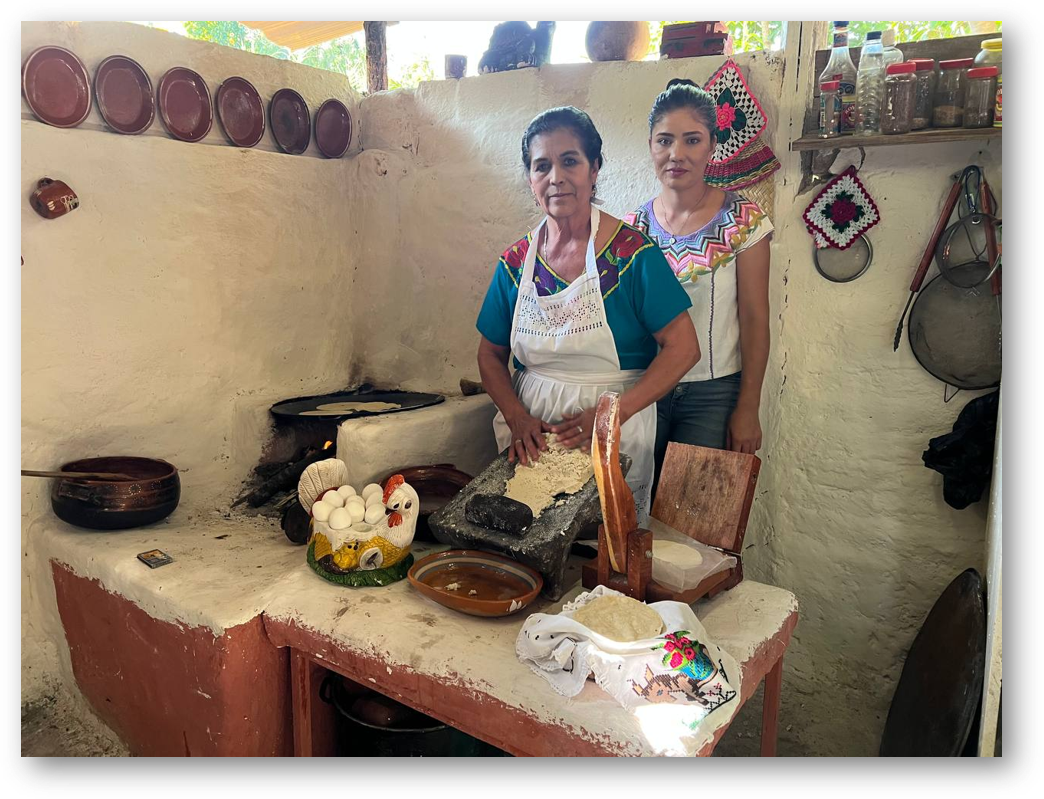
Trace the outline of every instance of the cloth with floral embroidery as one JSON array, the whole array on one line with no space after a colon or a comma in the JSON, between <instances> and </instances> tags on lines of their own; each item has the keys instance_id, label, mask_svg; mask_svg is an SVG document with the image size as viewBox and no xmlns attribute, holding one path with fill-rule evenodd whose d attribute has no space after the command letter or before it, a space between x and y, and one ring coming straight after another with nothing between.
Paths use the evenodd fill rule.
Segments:
<instances>
[{"instance_id":1,"label":"cloth with floral embroidery","mask_svg":"<svg viewBox=\"0 0 1044 799\"><path fill-rule=\"evenodd\" d=\"M822 250L823 244L843 250L847 249L872 227L880 222L880 214L875 202L857 176L855 167L851 166L831 180L804 212L803 218L818 247Z\"/></svg>"},{"instance_id":2,"label":"cloth with floral embroidery","mask_svg":"<svg viewBox=\"0 0 1044 799\"><path fill-rule=\"evenodd\" d=\"M565 604L557 615L534 613L525 622L516 641L516 655L560 694L572 698L581 692L589 676L623 707L638 710L652 705L670 707L658 715L682 737L695 731L709 714L715 711L715 726L729 721L739 705L740 668L735 659L711 641L689 605L668 600L647 605L662 619L662 632L657 636L631 641L617 641L595 632L574 618L577 612L599 598L625 595L601 585Z\"/></svg>"}]
</instances>

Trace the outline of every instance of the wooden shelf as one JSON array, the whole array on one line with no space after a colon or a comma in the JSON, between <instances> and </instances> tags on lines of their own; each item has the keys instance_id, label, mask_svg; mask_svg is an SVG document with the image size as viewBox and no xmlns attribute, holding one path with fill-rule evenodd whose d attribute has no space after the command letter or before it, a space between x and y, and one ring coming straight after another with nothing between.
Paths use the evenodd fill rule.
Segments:
<instances>
[{"instance_id":1,"label":"wooden shelf","mask_svg":"<svg viewBox=\"0 0 1044 799\"><path fill-rule=\"evenodd\" d=\"M903 134L863 136L847 135L825 139L813 134L807 134L792 142L789 149L796 151L841 149L862 147L862 148L916 144L927 144L984 139L1000 139L1003 128L955 128L929 129Z\"/></svg>"}]
</instances>

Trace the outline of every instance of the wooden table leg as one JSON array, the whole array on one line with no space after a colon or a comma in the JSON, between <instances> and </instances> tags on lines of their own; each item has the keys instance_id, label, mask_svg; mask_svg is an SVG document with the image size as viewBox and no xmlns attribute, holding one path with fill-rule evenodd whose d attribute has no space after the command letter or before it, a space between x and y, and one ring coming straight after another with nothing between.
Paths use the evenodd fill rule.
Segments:
<instances>
[{"instance_id":1,"label":"wooden table leg","mask_svg":"<svg viewBox=\"0 0 1044 799\"><path fill-rule=\"evenodd\" d=\"M298 757L329 756L336 753L336 725L333 709L319 698L319 687L327 671L305 654L291 647L291 691L293 718L294 754Z\"/></svg>"},{"instance_id":2,"label":"wooden table leg","mask_svg":"<svg viewBox=\"0 0 1044 799\"><path fill-rule=\"evenodd\" d=\"M782 655L766 676L763 700L763 712L761 738L761 757L775 757L777 750L778 720L782 678Z\"/></svg>"}]
</instances>

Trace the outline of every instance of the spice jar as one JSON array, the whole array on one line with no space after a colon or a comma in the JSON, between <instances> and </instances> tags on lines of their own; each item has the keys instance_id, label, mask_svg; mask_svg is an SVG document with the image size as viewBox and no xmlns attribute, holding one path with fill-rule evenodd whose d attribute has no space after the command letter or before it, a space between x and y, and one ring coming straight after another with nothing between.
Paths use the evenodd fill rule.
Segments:
<instances>
[{"instance_id":1,"label":"spice jar","mask_svg":"<svg viewBox=\"0 0 1044 799\"><path fill-rule=\"evenodd\" d=\"M963 114L965 82L965 70L973 66L973 59L967 58L939 62L940 71L933 106L932 123L934 127L960 127L963 123Z\"/></svg>"},{"instance_id":2,"label":"spice jar","mask_svg":"<svg viewBox=\"0 0 1044 799\"><path fill-rule=\"evenodd\" d=\"M969 69L967 73L967 81L965 89L965 97L963 127L968 128L978 128L993 126L996 101L996 89L998 70L997 66L988 66Z\"/></svg>"},{"instance_id":3,"label":"spice jar","mask_svg":"<svg viewBox=\"0 0 1044 799\"><path fill-rule=\"evenodd\" d=\"M993 127L1002 128L1002 38L993 38L981 41L981 50L974 60L974 67L996 66L998 70L997 79L997 92L995 106Z\"/></svg>"},{"instance_id":4,"label":"spice jar","mask_svg":"<svg viewBox=\"0 0 1044 799\"><path fill-rule=\"evenodd\" d=\"M1002 75L998 75L997 80L997 89L995 107L995 112L993 126L996 128L1002 128Z\"/></svg>"},{"instance_id":5,"label":"spice jar","mask_svg":"<svg viewBox=\"0 0 1044 799\"><path fill-rule=\"evenodd\" d=\"M930 58L910 59L915 65L915 77L916 81L915 96L915 106L912 124L912 130L918 130L926 128L931 124L932 112L936 83L935 60Z\"/></svg>"},{"instance_id":6,"label":"spice jar","mask_svg":"<svg viewBox=\"0 0 1044 799\"><path fill-rule=\"evenodd\" d=\"M821 85L820 104L820 138L832 138L840 135L842 120L842 98L840 92L840 81L826 81Z\"/></svg>"},{"instance_id":7,"label":"spice jar","mask_svg":"<svg viewBox=\"0 0 1044 799\"><path fill-rule=\"evenodd\" d=\"M984 40L980 43L981 49L974 60L974 67L996 66L1000 71L1002 58L1002 38L993 38Z\"/></svg>"},{"instance_id":8,"label":"spice jar","mask_svg":"<svg viewBox=\"0 0 1044 799\"><path fill-rule=\"evenodd\" d=\"M910 132L914 115L916 91L915 64L910 62L888 65L886 72L884 99L881 122L881 131L885 134L900 134Z\"/></svg>"}]
</instances>

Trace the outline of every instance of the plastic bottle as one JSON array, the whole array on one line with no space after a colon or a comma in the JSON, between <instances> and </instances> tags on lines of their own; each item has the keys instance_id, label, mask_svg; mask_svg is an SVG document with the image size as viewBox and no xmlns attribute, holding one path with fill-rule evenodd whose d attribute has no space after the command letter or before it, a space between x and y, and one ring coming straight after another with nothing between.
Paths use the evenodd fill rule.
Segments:
<instances>
[{"instance_id":1,"label":"plastic bottle","mask_svg":"<svg viewBox=\"0 0 1044 799\"><path fill-rule=\"evenodd\" d=\"M855 127L856 83L857 73L848 48L848 22L834 21L833 48L827 65L818 80L822 92L822 83L839 80L842 102L842 133L852 133Z\"/></svg>"},{"instance_id":2,"label":"plastic bottle","mask_svg":"<svg viewBox=\"0 0 1044 799\"><path fill-rule=\"evenodd\" d=\"M832 138L840 135L840 128L842 108L838 81L829 81L822 84L820 99L820 113L819 134L821 138Z\"/></svg>"},{"instance_id":3,"label":"plastic bottle","mask_svg":"<svg viewBox=\"0 0 1044 799\"><path fill-rule=\"evenodd\" d=\"M905 58L903 54L899 49L895 47L895 40L896 34L894 29L885 29L882 33L882 41L884 61L885 68L894 64L904 62Z\"/></svg>"},{"instance_id":4,"label":"plastic bottle","mask_svg":"<svg viewBox=\"0 0 1044 799\"><path fill-rule=\"evenodd\" d=\"M885 70L881 40L881 32L875 31L867 34L866 40L862 49L857 76L856 103L856 126L855 131L857 135L875 135L881 133L881 110L884 90Z\"/></svg>"}]
</instances>

